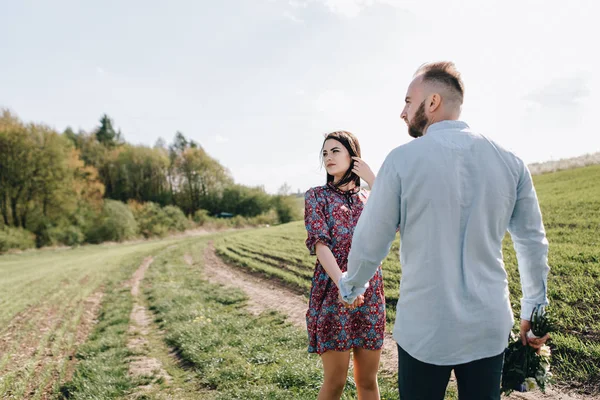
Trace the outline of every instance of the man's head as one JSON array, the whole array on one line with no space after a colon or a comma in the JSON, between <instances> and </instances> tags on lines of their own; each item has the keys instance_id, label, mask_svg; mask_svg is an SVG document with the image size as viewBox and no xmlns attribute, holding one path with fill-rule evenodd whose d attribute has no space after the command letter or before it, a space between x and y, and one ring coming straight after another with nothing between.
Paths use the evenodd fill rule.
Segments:
<instances>
[{"instance_id":1,"label":"man's head","mask_svg":"<svg viewBox=\"0 0 600 400\"><path fill-rule=\"evenodd\" d=\"M422 65L416 72L407 92L405 100L406 104L400 117L408 124L409 135L415 138L423 136L428 126L436 122L447 120L454 120L459 119L464 95L464 86L460 74L456 69L453 62L436 62Z\"/></svg>"}]
</instances>

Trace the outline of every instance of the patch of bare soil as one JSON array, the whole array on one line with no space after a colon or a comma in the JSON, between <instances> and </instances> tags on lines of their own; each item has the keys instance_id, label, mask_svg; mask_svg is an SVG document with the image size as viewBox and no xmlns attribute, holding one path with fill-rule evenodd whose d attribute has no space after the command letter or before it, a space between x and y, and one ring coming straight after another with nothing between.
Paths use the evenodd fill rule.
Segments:
<instances>
[{"instance_id":1,"label":"patch of bare soil","mask_svg":"<svg viewBox=\"0 0 600 400\"><path fill-rule=\"evenodd\" d=\"M131 289L131 293L134 298L134 306L130 315L130 324L128 330L130 336L127 347L135 354L129 361L129 372L130 376L140 378L144 377L150 379L150 384L138 388L138 394L143 393L143 391L151 389L154 383L163 382L167 384L171 382L171 377L164 369L161 362L155 358L147 356L149 349L148 347L149 343L147 337L151 332L151 325L152 321L150 317L147 308L143 306L140 300L140 285L147 270L153 261L152 257L147 257L142 263L133 275L129 283Z\"/></svg>"}]
</instances>

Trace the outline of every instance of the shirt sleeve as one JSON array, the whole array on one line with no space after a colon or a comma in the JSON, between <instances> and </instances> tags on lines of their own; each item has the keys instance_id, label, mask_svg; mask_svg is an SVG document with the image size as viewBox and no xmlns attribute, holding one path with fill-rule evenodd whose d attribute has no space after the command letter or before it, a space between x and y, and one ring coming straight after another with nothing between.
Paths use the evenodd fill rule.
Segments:
<instances>
[{"instance_id":1,"label":"shirt sleeve","mask_svg":"<svg viewBox=\"0 0 600 400\"><path fill-rule=\"evenodd\" d=\"M509 229L517 256L518 265L521 281L523 295L521 301L521 319L529 320L536 305L548 305L547 290L547 279L550 268L548 264L548 245L537 196L530 173L525 164L521 162L519 179L517 189L517 197L509 225Z\"/></svg>"},{"instance_id":2,"label":"shirt sleeve","mask_svg":"<svg viewBox=\"0 0 600 400\"><path fill-rule=\"evenodd\" d=\"M305 213L304 217L307 234L306 245L311 255L316 255L316 244L320 242L331 248L331 238L329 232L329 228L326 221L324 205L322 201L319 201L314 189L309 189L305 195Z\"/></svg>"},{"instance_id":3,"label":"shirt sleeve","mask_svg":"<svg viewBox=\"0 0 600 400\"><path fill-rule=\"evenodd\" d=\"M377 176L367 203L362 213L354 232L351 249L348 259L348 266L347 271L343 273L339 283L340 293L345 302L351 303L367 289L368 283L388 253L400 223L401 182L393 164L390 154L384 162Z\"/></svg>"}]
</instances>

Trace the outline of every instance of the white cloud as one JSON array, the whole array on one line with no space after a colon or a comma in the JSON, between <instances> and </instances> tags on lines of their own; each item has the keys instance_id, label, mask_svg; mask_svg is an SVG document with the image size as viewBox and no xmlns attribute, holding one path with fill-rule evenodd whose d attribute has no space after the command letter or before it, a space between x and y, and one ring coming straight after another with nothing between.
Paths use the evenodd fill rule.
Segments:
<instances>
[{"instance_id":1,"label":"white cloud","mask_svg":"<svg viewBox=\"0 0 600 400\"><path fill-rule=\"evenodd\" d=\"M358 16L364 8L372 6L375 4L382 4L395 7L399 7L403 4L401 0L315 0L323 4L332 12L338 15L348 18L353 18Z\"/></svg>"},{"instance_id":2,"label":"white cloud","mask_svg":"<svg viewBox=\"0 0 600 400\"><path fill-rule=\"evenodd\" d=\"M590 91L588 81L584 76L575 76L577 77L567 78L555 79L543 87L530 92L525 98L525 100L532 102L539 106L561 107L566 106L572 106L581 104L581 100L590 95Z\"/></svg>"},{"instance_id":3,"label":"white cloud","mask_svg":"<svg viewBox=\"0 0 600 400\"><path fill-rule=\"evenodd\" d=\"M324 4L334 13L348 18L353 18L359 15L361 11L365 6L365 1L361 0L323 0Z\"/></svg>"},{"instance_id":4,"label":"white cloud","mask_svg":"<svg viewBox=\"0 0 600 400\"><path fill-rule=\"evenodd\" d=\"M308 3L307 2L307 1L289 0L288 2L290 6L291 6L294 8L306 8Z\"/></svg>"},{"instance_id":5,"label":"white cloud","mask_svg":"<svg viewBox=\"0 0 600 400\"><path fill-rule=\"evenodd\" d=\"M296 23L304 23L304 20L303 20L295 15L288 11L284 11L283 16L288 19Z\"/></svg>"},{"instance_id":6,"label":"white cloud","mask_svg":"<svg viewBox=\"0 0 600 400\"><path fill-rule=\"evenodd\" d=\"M224 143L229 142L229 138L227 138L221 135L216 135L214 138L215 142L220 143Z\"/></svg>"},{"instance_id":7,"label":"white cloud","mask_svg":"<svg viewBox=\"0 0 600 400\"><path fill-rule=\"evenodd\" d=\"M330 114L335 113L342 113L347 109L349 105L349 101L344 92L340 90L326 90L319 95L315 102L316 109L321 112Z\"/></svg>"},{"instance_id":8,"label":"white cloud","mask_svg":"<svg viewBox=\"0 0 600 400\"><path fill-rule=\"evenodd\" d=\"M104 75L106 73L104 69L102 67L98 66L97 65L96 70L97 74L102 75Z\"/></svg>"}]
</instances>

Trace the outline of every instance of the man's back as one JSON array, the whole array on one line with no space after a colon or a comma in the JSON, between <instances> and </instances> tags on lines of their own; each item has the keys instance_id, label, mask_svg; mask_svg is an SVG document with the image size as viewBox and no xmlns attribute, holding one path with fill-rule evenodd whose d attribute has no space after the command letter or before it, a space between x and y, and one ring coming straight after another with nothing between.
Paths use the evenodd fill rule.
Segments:
<instances>
[{"instance_id":1,"label":"man's back","mask_svg":"<svg viewBox=\"0 0 600 400\"><path fill-rule=\"evenodd\" d=\"M465 123L458 121L443 121L429 127L425 136L392 151L378 175L373 194L361 218L379 220L383 230L390 230L385 221L386 208L398 207L397 216L400 229L402 276L394 336L401 347L414 357L424 362L441 365L454 365L500 354L505 347L513 322L506 273L502 259L502 241L509 225L517 244L525 244L519 253L527 255L518 261L527 267L526 275L535 268L547 268L547 245L541 221L531 209L539 210L528 171L520 159L479 134L473 133ZM528 282L526 277L525 284L533 288L526 295L535 297L531 303L543 303L545 296L544 282ZM360 249L369 259L369 244ZM361 236L361 221L354 234ZM377 236L377 232L368 232L369 237ZM378 195L376 191L384 191L389 194Z\"/></svg>"}]
</instances>

